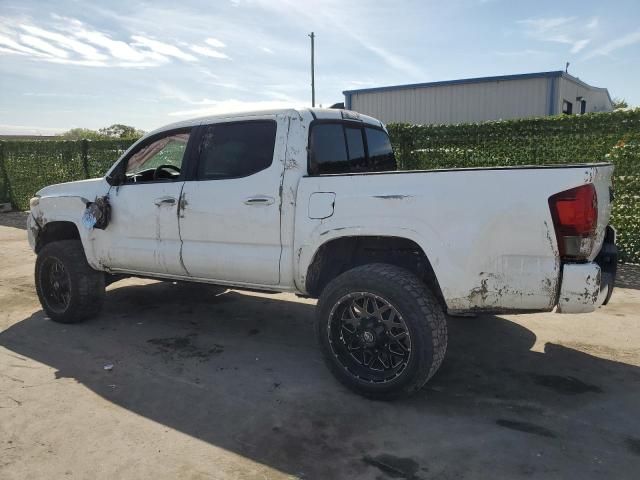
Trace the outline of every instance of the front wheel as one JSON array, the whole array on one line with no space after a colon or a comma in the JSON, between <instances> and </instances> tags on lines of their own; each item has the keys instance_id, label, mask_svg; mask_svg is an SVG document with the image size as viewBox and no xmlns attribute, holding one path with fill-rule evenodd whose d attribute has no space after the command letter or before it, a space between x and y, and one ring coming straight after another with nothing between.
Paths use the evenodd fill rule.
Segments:
<instances>
[{"instance_id":1,"label":"front wheel","mask_svg":"<svg viewBox=\"0 0 640 480\"><path fill-rule=\"evenodd\" d=\"M389 399L407 396L419 390L435 374L445 355L447 343L447 330L446 319L439 301L423 282L407 270L389 264L369 264L347 271L328 284L319 299L316 322L316 332L326 363L340 382L358 393L371 398Z\"/></svg>"},{"instance_id":2,"label":"front wheel","mask_svg":"<svg viewBox=\"0 0 640 480\"><path fill-rule=\"evenodd\" d=\"M46 244L38 254L35 270L35 278L36 290L41 304L45 312L52 320L62 323L77 323L98 314L102 307L105 293L105 278L104 274L91 268L86 259L82 244L79 240L64 240Z\"/></svg>"}]
</instances>

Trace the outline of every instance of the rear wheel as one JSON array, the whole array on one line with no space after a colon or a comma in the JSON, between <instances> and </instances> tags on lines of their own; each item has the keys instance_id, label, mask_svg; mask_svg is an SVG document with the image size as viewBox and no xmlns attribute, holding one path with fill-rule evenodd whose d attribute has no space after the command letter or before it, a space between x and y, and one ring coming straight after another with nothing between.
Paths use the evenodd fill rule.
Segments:
<instances>
[{"instance_id":1,"label":"rear wheel","mask_svg":"<svg viewBox=\"0 0 640 480\"><path fill-rule=\"evenodd\" d=\"M35 276L36 290L41 304L45 312L52 320L63 323L77 323L98 314L102 307L105 291L105 278L103 272L99 272L91 268L87 262L81 242L77 240L66 240L49 243L40 250L36 261Z\"/></svg>"},{"instance_id":2,"label":"rear wheel","mask_svg":"<svg viewBox=\"0 0 640 480\"><path fill-rule=\"evenodd\" d=\"M384 264L370 264L347 271L329 283L319 299L316 323L316 331L326 362L331 370L342 383L358 393L371 398L388 399L410 395L421 388L438 369L445 355L447 342L446 320L441 306L433 293L412 273L396 266Z\"/></svg>"}]
</instances>

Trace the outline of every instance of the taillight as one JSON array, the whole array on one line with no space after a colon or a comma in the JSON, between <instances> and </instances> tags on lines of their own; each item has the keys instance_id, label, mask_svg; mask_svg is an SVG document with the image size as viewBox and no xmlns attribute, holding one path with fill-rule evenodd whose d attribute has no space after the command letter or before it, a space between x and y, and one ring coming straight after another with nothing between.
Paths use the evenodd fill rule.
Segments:
<instances>
[{"instance_id":1,"label":"taillight","mask_svg":"<svg viewBox=\"0 0 640 480\"><path fill-rule=\"evenodd\" d=\"M593 184L586 184L581 186L555 194L549 198L549 203L556 233L560 255L563 259L576 260L584 260L591 254L593 247L597 225L598 212L596 191Z\"/></svg>"}]
</instances>

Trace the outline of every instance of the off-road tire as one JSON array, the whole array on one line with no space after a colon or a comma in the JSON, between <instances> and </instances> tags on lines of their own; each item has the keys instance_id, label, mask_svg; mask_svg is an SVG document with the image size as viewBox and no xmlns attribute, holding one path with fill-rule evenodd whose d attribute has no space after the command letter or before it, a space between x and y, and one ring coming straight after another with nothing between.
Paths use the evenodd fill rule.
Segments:
<instances>
[{"instance_id":1,"label":"off-road tire","mask_svg":"<svg viewBox=\"0 0 640 480\"><path fill-rule=\"evenodd\" d=\"M105 273L92 269L87 261L81 241L77 240L63 240L46 244L38 254L35 269L35 283L38 296L43 309L50 319L61 323L77 323L97 315L101 310L104 301L105 291ZM63 310L52 308L46 295L46 288L43 267L48 259L60 261L68 273L69 283L69 303Z\"/></svg>"},{"instance_id":2,"label":"off-road tire","mask_svg":"<svg viewBox=\"0 0 640 480\"><path fill-rule=\"evenodd\" d=\"M393 265L385 264L369 264L354 268L338 276L325 287L319 299L316 312L316 333L326 364L341 383L357 393L369 398L387 400L409 396L421 389L436 372L444 359L447 346L447 324L442 305L432 291L417 277L409 271ZM353 292L368 292L382 298L394 306L402 316L411 336L411 355L403 372L391 381L383 383L374 383L362 380L348 370L333 352L329 338L329 325L332 308L343 298Z\"/></svg>"}]
</instances>

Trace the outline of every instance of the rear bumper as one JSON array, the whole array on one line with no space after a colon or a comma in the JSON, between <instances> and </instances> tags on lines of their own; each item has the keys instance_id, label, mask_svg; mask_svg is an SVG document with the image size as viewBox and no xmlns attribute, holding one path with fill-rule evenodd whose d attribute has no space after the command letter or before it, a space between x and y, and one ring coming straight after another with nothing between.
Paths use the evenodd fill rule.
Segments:
<instances>
[{"instance_id":1,"label":"rear bumper","mask_svg":"<svg viewBox=\"0 0 640 480\"><path fill-rule=\"evenodd\" d=\"M578 264L564 264L558 303L557 313L588 313L594 311L597 307L607 304L613 291L616 276L617 258L617 249L615 245L615 230L609 225L601 251L593 262Z\"/></svg>"}]
</instances>

